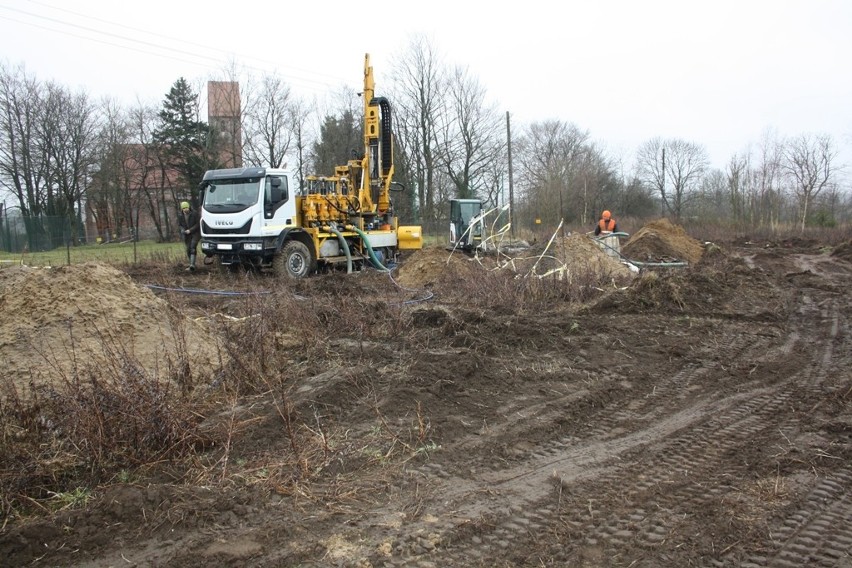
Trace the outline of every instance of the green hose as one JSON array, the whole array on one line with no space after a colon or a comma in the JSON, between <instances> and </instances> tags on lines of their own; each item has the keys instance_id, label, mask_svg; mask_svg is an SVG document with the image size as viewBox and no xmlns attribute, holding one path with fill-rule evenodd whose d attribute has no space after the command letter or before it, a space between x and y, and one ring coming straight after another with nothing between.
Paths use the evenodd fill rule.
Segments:
<instances>
[{"instance_id":1,"label":"green hose","mask_svg":"<svg viewBox=\"0 0 852 568\"><path fill-rule=\"evenodd\" d=\"M341 247L344 251L347 259L347 274L352 274L352 259L350 250L348 244L340 231L333 224L329 228L337 237Z\"/></svg>"},{"instance_id":2,"label":"green hose","mask_svg":"<svg viewBox=\"0 0 852 568\"><path fill-rule=\"evenodd\" d=\"M367 235L362 231L353 225L352 224L351 229L355 232L361 237L364 244L368 252L370 258L376 268L381 271L386 272L390 272L390 270L383 265L378 259L375 254L369 242Z\"/></svg>"}]
</instances>

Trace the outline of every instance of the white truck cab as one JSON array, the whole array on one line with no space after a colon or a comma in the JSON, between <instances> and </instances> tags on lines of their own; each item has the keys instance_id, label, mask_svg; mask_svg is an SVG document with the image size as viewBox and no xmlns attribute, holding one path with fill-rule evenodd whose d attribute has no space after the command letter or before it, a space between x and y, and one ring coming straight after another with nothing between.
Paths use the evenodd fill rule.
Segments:
<instances>
[{"instance_id":1,"label":"white truck cab","mask_svg":"<svg viewBox=\"0 0 852 568\"><path fill-rule=\"evenodd\" d=\"M205 173L201 186L203 199L201 206L201 249L206 256L217 256L222 265L239 265L248 264L258 266L270 264L289 230L297 228L297 207L293 174L285 170L252 167L246 168L211 170Z\"/></svg>"}]
</instances>

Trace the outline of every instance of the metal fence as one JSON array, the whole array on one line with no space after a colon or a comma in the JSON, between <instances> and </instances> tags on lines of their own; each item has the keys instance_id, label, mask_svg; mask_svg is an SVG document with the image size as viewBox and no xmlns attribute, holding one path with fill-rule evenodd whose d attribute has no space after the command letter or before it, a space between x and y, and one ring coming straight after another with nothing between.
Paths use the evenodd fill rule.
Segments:
<instances>
[{"instance_id":1,"label":"metal fence","mask_svg":"<svg viewBox=\"0 0 852 568\"><path fill-rule=\"evenodd\" d=\"M100 234L77 219L64 216L51 216L25 217L18 215L0 216L0 251L14 253L48 251L69 246L107 242L124 242L136 240L137 235L133 228L123 230L121 234L113 233ZM139 233L138 240L157 239L156 230L148 229Z\"/></svg>"}]
</instances>

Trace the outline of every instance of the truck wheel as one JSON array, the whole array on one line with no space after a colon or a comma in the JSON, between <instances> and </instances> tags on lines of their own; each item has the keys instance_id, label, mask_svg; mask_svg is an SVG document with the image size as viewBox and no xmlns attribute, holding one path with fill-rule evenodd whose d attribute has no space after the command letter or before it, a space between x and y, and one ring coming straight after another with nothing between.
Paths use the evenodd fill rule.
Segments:
<instances>
[{"instance_id":1,"label":"truck wheel","mask_svg":"<svg viewBox=\"0 0 852 568\"><path fill-rule=\"evenodd\" d=\"M274 257L274 269L276 274L283 275L293 278L303 278L315 271L315 264L307 246L301 242L293 240L286 243L278 254Z\"/></svg>"}]
</instances>

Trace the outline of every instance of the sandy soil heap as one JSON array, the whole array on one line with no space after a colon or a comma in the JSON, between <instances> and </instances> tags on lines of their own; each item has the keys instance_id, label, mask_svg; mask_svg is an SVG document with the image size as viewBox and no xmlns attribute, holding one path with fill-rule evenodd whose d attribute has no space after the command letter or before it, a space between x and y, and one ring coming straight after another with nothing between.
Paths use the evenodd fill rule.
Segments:
<instances>
[{"instance_id":1,"label":"sandy soil heap","mask_svg":"<svg viewBox=\"0 0 852 568\"><path fill-rule=\"evenodd\" d=\"M58 267L38 267L18 266L0 271L0 361L8 377L19 387L28 383L31 378L37 382L52 381L71 376L76 365L78 369L102 365L119 360L129 361L151 374L166 376L169 370L189 359L191 368L207 371L218 362L217 341L195 322L180 314L147 288L134 283L128 275L109 266L97 263Z\"/></svg>"},{"instance_id":2,"label":"sandy soil heap","mask_svg":"<svg viewBox=\"0 0 852 568\"><path fill-rule=\"evenodd\" d=\"M703 253L703 247L700 242L686 234L683 228L670 222L666 219L660 219L645 225L629 239L622 249L622 253L625 258L639 262L664 262L681 261L695 264L700 260Z\"/></svg>"},{"instance_id":3,"label":"sandy soil heap","mask_svg":"<svg viewBox=\"0 0 852 568\"><path fill-rule=\"evenodd\" d=\"M606 278L627 277L631 274L627 266L607 254L590 238L583 234L573 234L557 239L550 243L542 242L509 256L498 251L471 257L460 251L451 252L442 247L428 247L410 254L401 265L394 277L401 285L411 287L430 285L438 281L442 274L451 269L455 274L466 274L472 276L471 271L492 270L507 270L523 276L566 278L570 281Z\"/></svg>"}]
</instances>

